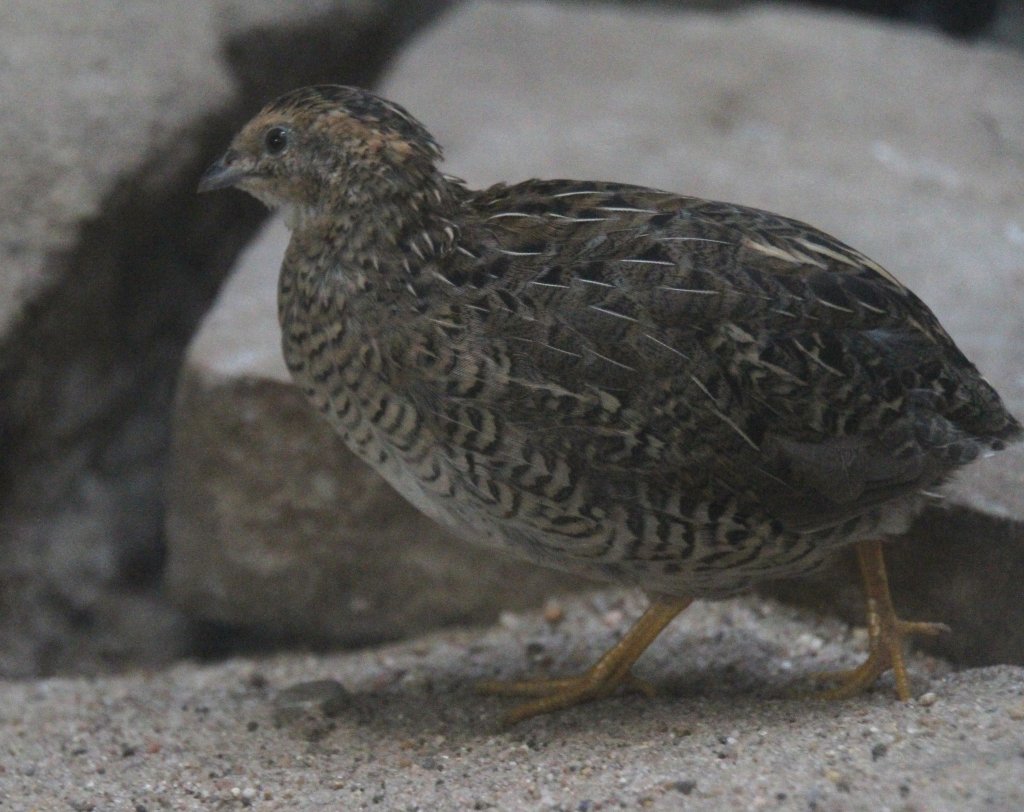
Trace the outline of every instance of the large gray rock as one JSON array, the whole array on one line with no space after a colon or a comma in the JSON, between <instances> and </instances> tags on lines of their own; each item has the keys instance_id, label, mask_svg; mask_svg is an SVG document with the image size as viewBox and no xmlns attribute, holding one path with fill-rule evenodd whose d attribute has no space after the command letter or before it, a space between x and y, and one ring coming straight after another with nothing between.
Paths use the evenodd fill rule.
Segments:
<instances>
[{"instance_id":1,"label":"large gray rock","mask_svg":"<svg viewBox=\"0 0 1024 812\"><path fill-rule=\"evenodd\" d=\"M381 89L421 118L446 148L448 170L475 185L537 176L588 177L626 181L759 206L811 221L877 258L920 294L1018 413L1024 415L1024 377L1020 361L1024 324L1024 61L1013 53L957 45L941 37L849 19L795 11L760 11L726 16L520 3L467 3L402 53ZM918 541L903 547L896 571L896 589L910 607L951 622L960 632L942 643L947 654L971 661L1024 661L1024 617L1014 577L994 578L995 562L1019 574L1024 564L1021 524L993 533L994 516L1024 522L1024 449L1018 448L977 464L947 490L950 522L932 515L914 530ZM271 510L255 519L244 500L204 514L215 495L240 491L224 480L250 481L253 461L269 456L252 446L210 484L192 476L202 466L182 453L174 482L189 482L172 509L186 520L170 532L172 585L195 607L205 602L240 623L253 616L243 580L231 595L222 591L231 562L215 550L203 551L203 531L214 521L223 528L212 547L230 546L250 574L270 545L296 568L309 543ZM257 251L245 260L222 308L236 314L247 307L242 296L266 296L235 348L225 334L215 377L209 341L187 363L180 419L183 430L206 422L193 411L201 406L219 414L257 409L266 423L252 433L272 445L298 427L292 406L275 413L270 400L283 396L270 282L288 237L280 229L264 233ZM363 508L355 488L331 487L315 497L331 440L324 430L311 426L304 458L260 469L259 493L300 493L315 501L319 517L336 498L339 517ZM178 448L226 464L235 437L203 434L201 439L179 436ZM336 568L352 569L353 540L309 556L311 572L336 555ZM801 597L834 607L837 573ZM386 563L394 558L390 544L363 546ZM311 627L335 628L333 616L320 613L307 619ZM958 588L943 589L955 564ZM211 491L207 499L180 497L198 491ZM384 517L399 507L372 506ZM356 476L346 461L341 478ZM246 540L229 528L247 527Z\"/></svg>"},{"instance_id":2,"label":"large gray rock","mask_svg":"<svg viewBox=\"0 0 1024 812\"><path fill-rule=\"evenodd\" d=\"M256 206L236 199L196 200L195 177L251 104L294 84L333 78L367 82L405 30L437 4L423 0L318 0L297 4L211 0L115 2L111 0L44 0L4 4L0 29L0 140L5 145L0 178L0 674L26 674L164 660L191 647L185 626L158 593L162 553L162 477L167 453L170 401L181 354L199 316L213 298L228 258L252 232L261 216Z\"/></svg>"}]
</instances>

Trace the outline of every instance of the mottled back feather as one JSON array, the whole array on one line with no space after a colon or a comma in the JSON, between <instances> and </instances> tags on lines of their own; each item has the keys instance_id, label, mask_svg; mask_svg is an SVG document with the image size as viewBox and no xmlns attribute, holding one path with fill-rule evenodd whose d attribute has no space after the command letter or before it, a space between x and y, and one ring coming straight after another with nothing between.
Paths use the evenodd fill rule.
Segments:
<instances>
[{"instance_id":1,"label":"mottled back feather","mask_svg":"<svg viewBox=\"0 0 1024 812\"><path fill-rule=\"evenodd\" d=\"M507 382L465 399L491 408L508 428L548 452L609 476L647 477L685 489L719 487L766 502L779 517L798 525L835 522L900 493L921 489L1014 432L1017 425L1001 407L998 398L918 298L871 260L810 226L757 210L618 184L534 180L513 186L500 185L466 197L458 246L435 271L446 279L443 339L465 349L484 345L503 357L494 366L508 365ZM444 371L436 378L417 374L409 394L447 420L456 406Z\"/></svg>"}]
</instances>

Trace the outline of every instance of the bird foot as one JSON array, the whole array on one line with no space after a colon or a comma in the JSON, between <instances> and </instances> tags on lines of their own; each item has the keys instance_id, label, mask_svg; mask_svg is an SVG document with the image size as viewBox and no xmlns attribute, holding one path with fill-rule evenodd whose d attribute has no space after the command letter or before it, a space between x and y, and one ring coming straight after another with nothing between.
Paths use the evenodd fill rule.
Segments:
<instances>
[{"instance_id":1,"label":"bird foot","mask_svg":"<svg viewBox=\"0 0 1024 812\"><path fill-rule=\"evenodd\" d=\"M656 692L651 684L634 676L629 670L624 673L601 667L600 662L581 675L570 677L529 679L517 681L482 681L475 686L479 693L503 696L537 697L534 701L524 703L514 708L503 717L504 724L510 725L531 717L589 702L609 696L621 688L653 697Z\"/></svg>"},{"instance_id":2,"label":"bird foot","mask_svg":"<svg viewBox=\"0 0 1024 812\"><path fill-rule=\"evenodd\" d=\"M690 598L664 598L653 602L622 639L610 649L585 673L576 677L514 681L488 681L477 684L477 690L482 693L510 696L537 697L532 701L519 705L503 717L504 724L510 725L531 717L607 697L620 688L628 688L652 697L655 692L651 685L635 677L630 671L634 663L670 621L691 603Z\"/></svg>"},{"instance_id":3,"label":"bird foot","mask_svg":"<svg viewBox=\"0 0 1024 812\"><path fill-rule=\"evenodd\" d=\"M856 668L840 671L813 674L815 679L837 682L836 687L814 694L816 698L829 700L850 698L868 689L886 671L893 670L896 694L899 700L906 701L911 698L908 676L904 660L903 638L914 634L933 636L950 631L949 627L941 623L906 621L896 618L878 617L869 628L869 654L866 660Z\"/></svg>"}]
</instances>

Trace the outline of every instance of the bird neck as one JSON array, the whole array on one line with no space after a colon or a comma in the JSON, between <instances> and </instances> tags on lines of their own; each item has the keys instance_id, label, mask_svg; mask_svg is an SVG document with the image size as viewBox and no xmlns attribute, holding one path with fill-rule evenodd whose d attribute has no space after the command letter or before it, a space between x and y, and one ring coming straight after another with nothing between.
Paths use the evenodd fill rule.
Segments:
<instances>
[{"instance_id":1,"label":"bird neck","mask_svg":"<svg viewBox=\"0 0 1024 812\"><path fill-rule=\"evenodd\" d=\"M406 313L415 306L433 277L425 269L452 251L458 236L457 212L466 194L465 187L430 167L434 171L413 178L406 172L397 177L383 173L367 179L349 177L347 184L325 197L327 201L294 220L292 247L307 259L299 264L300 288L323 295L328 290L346 301L350 318L365 310L367 314Z\"/></svg>"}]
</instances>

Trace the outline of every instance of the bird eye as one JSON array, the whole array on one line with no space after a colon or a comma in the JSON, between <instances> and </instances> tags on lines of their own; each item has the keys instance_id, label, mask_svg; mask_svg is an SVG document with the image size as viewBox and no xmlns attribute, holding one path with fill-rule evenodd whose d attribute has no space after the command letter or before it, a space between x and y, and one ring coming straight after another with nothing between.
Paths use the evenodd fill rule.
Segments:
<instances>
[{"instance_id":1,"label":"bird eye","mask_svg":"<svg viewBox=\"0 0 1024 812\"><path fill-rule=\"evenodd\" d=\"M265 151L271 155L277 155L282 153L288 145L288 130L282 127L276 126L267 130L264 137L264 143Z\"/></svg>"}]
</instances>

